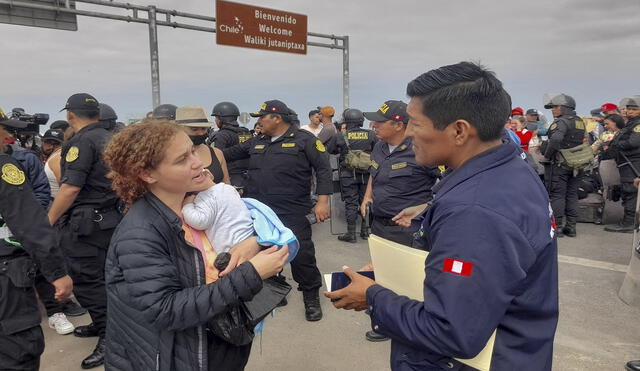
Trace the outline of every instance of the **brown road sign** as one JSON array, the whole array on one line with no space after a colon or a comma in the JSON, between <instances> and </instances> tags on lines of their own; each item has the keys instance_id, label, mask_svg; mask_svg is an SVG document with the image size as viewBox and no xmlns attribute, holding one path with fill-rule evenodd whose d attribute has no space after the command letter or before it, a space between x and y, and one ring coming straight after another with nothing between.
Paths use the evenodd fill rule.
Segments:
<instances>
[{"instance_id":1,"label":"brown road sign","mask_svg":"<svg viewBox=\"0 0 640 371\"><path fill-rule=\"evenodd\" d=\"M307 16L299 14L266 8L253 6L222 0L216 0L216 40L217 44L301 54L307 54Z\"/></svg>"}]
</instances>

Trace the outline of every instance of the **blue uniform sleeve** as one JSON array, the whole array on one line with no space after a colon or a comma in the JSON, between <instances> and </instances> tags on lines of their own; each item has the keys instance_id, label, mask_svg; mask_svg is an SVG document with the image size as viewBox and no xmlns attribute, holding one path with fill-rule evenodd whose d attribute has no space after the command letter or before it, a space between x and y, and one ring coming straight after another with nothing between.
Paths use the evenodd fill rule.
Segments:
<instances>
[{"instance_id":1,"label":"blue uniform sleeve","mask_svg":"<svg viewBox=\"0 0 640 371\"><path fill-rule=\"evenodd\" d=\"M430 229L426 231L426 236L430 241L432 248L426 262L426 279L424 283L424 302L413 300L395 293L378 285L373 286L367 290L367 299L372 326L376 331L421 350L452 357L469 358L476 356L481 351L496 328L513 298L518 295L528 270L535 263L536 255L519 227L506 218L477 204L457 207L440 215L433 214ZM455 259L467 265L465 269L471 268L469 276L448 272L445 268L445 259Z\"/></svg>"},{"instance_id":2,"label":"blue uniform sleeve","mask_svg":"<svg viewBox=\"0 0 640 371\"><path fill-rule=\"evenodd\" d=\"M22 151L21 155L24 159L23 163L26 171L28 180L32 187L35 197L42 206L46 208L49 204L51 200L51 191L48 179L44 170L44 167L42 163L35 153L31 151Z\"/></svg>"}]
</instances>

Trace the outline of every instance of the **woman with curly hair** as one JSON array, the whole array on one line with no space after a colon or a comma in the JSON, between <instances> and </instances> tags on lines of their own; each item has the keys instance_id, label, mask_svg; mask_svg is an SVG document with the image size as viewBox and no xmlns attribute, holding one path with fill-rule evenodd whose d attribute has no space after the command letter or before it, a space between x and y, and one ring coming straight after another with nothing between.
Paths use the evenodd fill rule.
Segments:
<instances>
[{"instance_id":1,"label":"woman with curly hair","mask_svg":"<svg viewBox=\"0 0 640 371\"><path fill-rule=\"evenodd\" d=\"M104 158L111 171L114 189L127 205L127 212L112 238L106 262L106 281L108 300L108 312L106 370L243 370L249 357L251 345L237 346L225 342L207 330L207 322L213 317L228 310L236 303L249 300L262 288L262 280L274 275L282 269L288 254L286 246L279 250L275 247L260 252L255 240L233 247L232 254L236 258L229 268L210 281L213 249L204 233L193 229L183 223L181 209L186 194L203 190L206 178L191 140L180 127L167 121L155 121L132 125L114 136L105 150Z\"/></svg>"}]
</instances>

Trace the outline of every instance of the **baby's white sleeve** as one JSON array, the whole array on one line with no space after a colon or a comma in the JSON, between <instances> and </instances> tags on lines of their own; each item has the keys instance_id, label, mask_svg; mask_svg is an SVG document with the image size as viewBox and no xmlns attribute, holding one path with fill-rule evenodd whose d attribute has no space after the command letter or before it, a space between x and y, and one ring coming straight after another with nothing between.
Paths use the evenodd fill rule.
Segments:
<instances>
[{"instance_id":1,"label":"baby's white sleeve","mask_svg":"<svg viewBox=\"0 0 640 371\"><path fill-rule=\"evenodd\" d=\"M240 197L236 190L231 186L225 186L223 190L224 195L220 198L221 200L218 227L224 230L227 235L232 246L254 235L253 221L250 213L247 207Z\"/></svg>"},{"instance_id":2,"label":"baby's white sleeve","mask_svg":"<svg viewBox=\"0 0 640 371\"><path fill-rule=\"evenodd\" d=\"M215 222L217 210L215 197L207 191L198 194L193 203L191 203L184 205L182 210L185 222L194 229L201 230L208 230Z\"/></svg>"}]
</instances>

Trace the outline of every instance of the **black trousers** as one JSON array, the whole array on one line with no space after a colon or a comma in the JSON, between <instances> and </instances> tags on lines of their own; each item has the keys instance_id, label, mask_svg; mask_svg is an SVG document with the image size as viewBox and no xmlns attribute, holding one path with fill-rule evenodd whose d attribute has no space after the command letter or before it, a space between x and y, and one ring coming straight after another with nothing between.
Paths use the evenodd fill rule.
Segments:
<instances>
[{"instance_id":1,"label":"black trousers","mask_svg":"<svg viewBox=\"0 0 640 371\"><path fill-rule=\"evenodd\" d=\"M409 228L402 227L397 225L391 225L391 223L382 222L381 220L374 217L371 226L371 233L378 236L398 243L410 247L415 247L414 233L418 231L421 224L414 220Z\"/></svg>"},{"instance_id":2,"label":"black trousers","mask_svg":"<svg viewBox=\"0 0 640 371\"><path fill-rule=\"evenodd\" d=\"M363 200L369 178L369 174L359 173L355 173L355 176L347 177L340 177L342 196L345 206L346 223L355 225L360 214L360 206Z\"/></svg>"},{"instance_id":3,"label":"black trousers","mask_svg":"<svg viewBox=\"0 0 640 371\"><path fill-rule=\"evenodd\" d=\"M42 274L38 272L35 279L35 288L38 294L38 296L46 308L47 316L51 316L56 313L64 312L64 303L59 302L54 299L55 293L55 289L53 285L46 280Z\"/></svg>"},{"instance_id":4,"label":"black trousers","mask_svg":"<svg viewBox=\"0 0 640 371\"><path fill-rule=\"evenodd\" d=\"M634 186L632 182L623 182L621 195L622 203L624 210L623 219L622 224L627 225L633 225L634 223L636 209L636 205L638 194L638 189Z\"/></svg>"},{"instance_id":5,"label":"black trousers","mask_svg":"<svg viewBox=\"0 0 640 371\"><path fill-rule=\"evenodd\" d=\"M79 303L88 310L93 323L99 330L100 336L104 336L107 322L107 303L104 274L106 254L114 229L104 230L96 229L88 236L77 236L69 224L62 229L62 244L67 260L69 274L74 283L74 294Z\"/></svg>"},{"instance_id":6,"label":"black trousers","mask_svg":"<svg viewBox=\"0 0 640 371\"><path fill-rule=\"evenodd\" d=\"M551 167L549 170L550 179L546 181L551 205L555 219L559 221L566 217L567 221L573 221L574 224L578 214L577 208L578 200L578 184L581 173L574 177L573 170L568 170L558 166L552 165L546 165Z\"/></svg>"},{"instance_id":7,"label":"black trousers","mask_svg":"<svg viewBox=\"0 0 640 371\"><path fill-rule=\"evenodd\" d=\"M17 287L7 275L0 273L0 370L39 370L40 357L44 349L44 338L40 324L40 314L35 293L33 287Z\"/></svg>"},{"instance_id":8,"label":"black trousers","mask_svg":"<svg viewBox=\"0 0 640 371\"><path fill-rule=\"evenodd\" d=\"M291 263L291 267L293 278L298 284L298 290L302 291L306 291L320 288L322 286L321 275L316 263L315 250L314 244L312 240L312 230L309 222L305 215L297 215L287 214L278 216L286 227L290 228L298 240L300 247L296 257Z\"/></svg>"}]
</instances>

